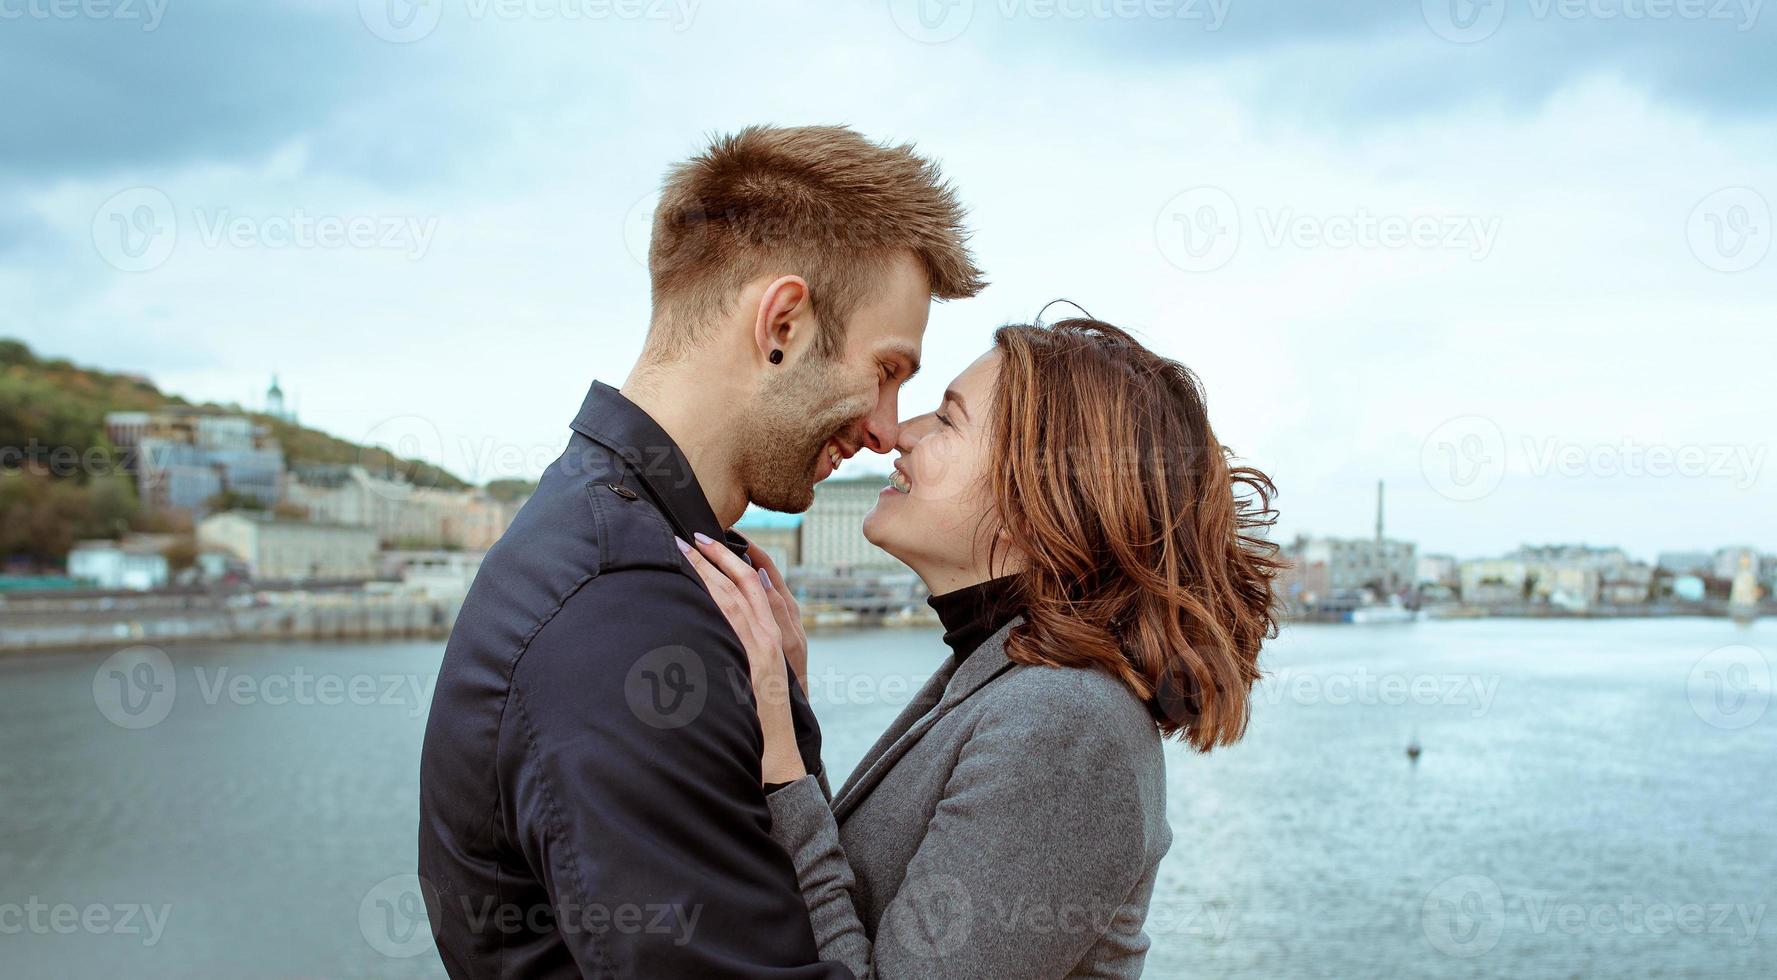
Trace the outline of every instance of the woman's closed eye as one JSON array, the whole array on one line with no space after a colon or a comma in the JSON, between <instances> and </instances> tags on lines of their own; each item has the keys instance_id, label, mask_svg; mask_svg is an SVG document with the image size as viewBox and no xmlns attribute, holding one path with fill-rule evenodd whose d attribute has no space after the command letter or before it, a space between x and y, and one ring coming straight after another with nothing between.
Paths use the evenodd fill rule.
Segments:
<instances>
[{"instance_id":1,"label":"woman's closed eye","mask_svg":"<svg viewBox=\"0 0 1777 980\"><path fill-rule=\"evenodd\" d=\"M953 428L957 427L944 412L940 411L933 414L945 427Z\"/></svg>"}]
</instances>

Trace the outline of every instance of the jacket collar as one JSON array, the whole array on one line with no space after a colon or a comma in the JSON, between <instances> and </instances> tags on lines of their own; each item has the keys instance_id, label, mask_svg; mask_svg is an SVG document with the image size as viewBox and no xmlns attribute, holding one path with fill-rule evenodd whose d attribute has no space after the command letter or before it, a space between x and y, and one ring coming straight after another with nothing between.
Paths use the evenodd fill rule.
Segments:
<instances>
[{"instance_id":1,"label":"jacket collar","mask_svg":"<svg viewBox=\"0 0 1777 980\"><path fill-rule=\"evenodd\" d=\"M697 532L725 542L740 555L746 552L746 539L721 527L695 474L677 444L651 416L613 387L595 380L570 428L618 455L627 474L635 480L624 482L631 488L645 491L682 539L690 541Z\"/></svg>"},{"instance_id":2,"label":"jacket collar","mask_svg":"<svg viewBox=\"0 0 1777 980\"><path fill-rule=\"evenodd\" d=\"M865 756L841 789L833 804L836 819L843 820L919 740L951 710L993 680L1016 666L1006 655L1005 647L1009 631L1026 620L1018 615L1004 625L959 664L953 654L926 683Z\"/></svg>"}]
</instances>

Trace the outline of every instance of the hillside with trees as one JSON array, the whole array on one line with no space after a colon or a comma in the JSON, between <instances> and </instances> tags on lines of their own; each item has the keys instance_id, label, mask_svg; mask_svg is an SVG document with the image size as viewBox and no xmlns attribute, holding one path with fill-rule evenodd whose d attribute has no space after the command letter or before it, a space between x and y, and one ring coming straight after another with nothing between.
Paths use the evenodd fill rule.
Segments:
<instances>
[{"instance_id":1,"label":"hillside with trees","mask_svg":"<svg viewBox=\"0 0 1777 980\"><path fill-rule=\"evenodd\" d=\"M162 392L146 378L79 367L64 359L40 358L21 342L0 337L0 557L10 562L41 566L59 564L75 541L88 538L113 538L129 531L169 531L166 517L141 512L133 477L124 470L124 460L104 431L108 412L181 407L247 416L269 429L281 446L288 467L310 464L360 464L376 473L399 476L422 485L461 490L469 485L448 471L425 462L399 458L379 448L366 448L322 432L232 405L196 404Z\"/></svg>"}]
</instances>

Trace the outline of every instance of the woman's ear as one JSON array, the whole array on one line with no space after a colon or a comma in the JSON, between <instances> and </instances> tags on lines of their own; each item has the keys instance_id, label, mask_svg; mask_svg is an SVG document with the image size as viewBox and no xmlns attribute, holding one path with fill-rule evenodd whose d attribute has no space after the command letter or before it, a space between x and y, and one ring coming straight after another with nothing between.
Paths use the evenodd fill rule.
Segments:
<instances>
[{"instance_id":1,"label":"woman's ear","mask_svg":"<svg viewBox=\"0 0 1777 980\"><path fill-rule=\"evenodd\" d=\"M780 365L806 336L812 336L814 326L808 285L801 276L787 275L774 280L765 287L758 304L754 329L754 341L760 358L769 365Z\"/></svg>"}]
</instances>

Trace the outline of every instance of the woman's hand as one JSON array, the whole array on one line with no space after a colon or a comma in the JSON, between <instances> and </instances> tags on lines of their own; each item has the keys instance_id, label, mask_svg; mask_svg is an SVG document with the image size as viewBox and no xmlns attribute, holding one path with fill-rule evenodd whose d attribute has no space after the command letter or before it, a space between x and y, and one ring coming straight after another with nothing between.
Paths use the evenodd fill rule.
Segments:
<instances>
[{"instance_id":1,"label":"woman's hand","mask_svg":"<svg viewBox=\"0 0 1777 980\"><path fill-rule=\"evenodd\" d=\"M807 639L798 603L788 588L786 581L767 552L749 540L747 554L755 568L763 571L767 599L782 636L784 656L806 695L808 690L807 657L808 653Z\"/></svg>"},{"instance_id":2,"label":"woman's hand","mask_svg":"<svg viewBox=\"0 0 1777 980\"><path fill-rule=\"evenodd\" d=\"M753 569L719 542L697 533L695 547L674 538L742 642L746 655L764 741L762 760L762 784L792 782L806 774L795 737L791 714L785 636L768 594L782 597L786 593L767 571ZM798 620L793 634L805 661L807 644Z\"/></svg>"}]
</instances>

